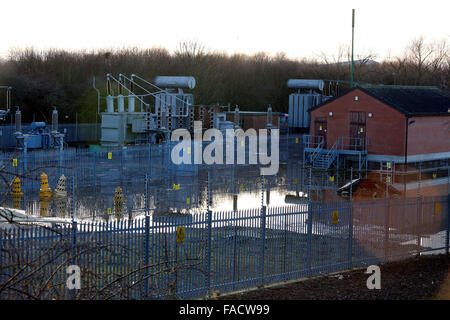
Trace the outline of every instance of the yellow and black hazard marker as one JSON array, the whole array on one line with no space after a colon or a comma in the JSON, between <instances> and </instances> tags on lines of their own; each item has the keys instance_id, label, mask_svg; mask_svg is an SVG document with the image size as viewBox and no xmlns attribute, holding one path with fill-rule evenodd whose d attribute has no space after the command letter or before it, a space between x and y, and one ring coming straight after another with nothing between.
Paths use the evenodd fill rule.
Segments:
<instances>
[{"instance_id":1,"label":"yellow and black hazard marker","mask_svg":"<svg viewBox=\"0 0 450 320\"><path fill-rule=\"evenodd\" d=\"M177 243L183 243L185 239L185 227L181 226L176 228L176 239Z\"/></svg>"},{"instance_id":2,"label":"yellow and black hazard marker","mask_svg":"<svg viewBox=\"0 0 450 320\"><path fill-rule=\"evenodd\" d=\"M441 213L441 206L439 202L438 201L435 205L435 214L438 215Z\"/></svg>"},{"instance_id":3,"label":"yellow and black hazard marker","mask_svg":"<svg viewBox=\"0 0 450 320\"><path fill-rule=\"evenodd\" d=\"M338 222L338 210L334 210L333 212L332 210L332 224L337 224Z\"/></svg>"}]
</instances>

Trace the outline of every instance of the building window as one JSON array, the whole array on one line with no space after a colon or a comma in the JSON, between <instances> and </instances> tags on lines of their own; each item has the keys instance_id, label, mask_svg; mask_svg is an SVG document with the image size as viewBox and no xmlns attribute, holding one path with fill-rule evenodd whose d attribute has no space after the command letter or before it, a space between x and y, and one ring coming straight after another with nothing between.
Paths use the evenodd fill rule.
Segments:
<instances>
[{"instance_id":1,"label":"building window","mask_svg":"<svg viewBox=\"0 0 450 320\"><path fill-rule=\"evenodd\" d=\"M365 143L366 133L366 113L359 111L350 112L350 148L355 150L362 149Z\"/></svg>"}]
</instances>

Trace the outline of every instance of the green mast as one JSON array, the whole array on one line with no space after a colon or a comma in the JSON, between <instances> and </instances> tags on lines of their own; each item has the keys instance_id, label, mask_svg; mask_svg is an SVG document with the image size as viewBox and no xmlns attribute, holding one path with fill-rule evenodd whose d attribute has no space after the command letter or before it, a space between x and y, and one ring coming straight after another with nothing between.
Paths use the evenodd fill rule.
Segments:
<instances>
[{"instance_id":1,"label":"green mast","mask_svg":"<svg viewBox=\"0 0 450 320\"><path fill-rule=\"evenodd\" d=\"M352 43L351 62L351 72L350 87L353 87L354 71L354 33L355 15L355 9L352 9Z\"/></svg>"}]
</instances>

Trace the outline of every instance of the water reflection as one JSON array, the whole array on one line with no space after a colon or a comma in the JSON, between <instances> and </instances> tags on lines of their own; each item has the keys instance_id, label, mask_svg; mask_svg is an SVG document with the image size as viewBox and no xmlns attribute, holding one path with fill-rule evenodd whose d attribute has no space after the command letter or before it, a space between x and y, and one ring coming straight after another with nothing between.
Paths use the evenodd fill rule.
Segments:
<instances>
[{"instance_id":1,"label":"water reflection","mask_svg":"<svg viewBox=\"0 0 450 320\"><path fill-rule=\"evenodd\" d=\"M55 198L48 201L39 201L38 194L32 195L27 194L21 203L11 202L11 206L21 206L28 214L52 217L70 218L73 212L75 218L82 220L96 220L129 219L144 215L146 211L146 193L149 199L148 212L157 216L203 212L208 209L208 170L210 178L209 182L211 199L210 208L215 211L230 211L260 208L262 204L273 207L306 203L308 199L312 201L327 202L341 201L349 198L349 192L338 194L337 190L350 180L350 172L340 170L318 171L302 168L301 162L297 157L281 163L278 174L274 176L266 176L263 181L257 166L221 166L206 168L199 168L194 175L167 175L163 177L151 177L146 188L145 180L128 182L118 181L96 186L86 185L67 192L67 198L61 199ZM446 194L448 187L446 177L423 173L419 182L410 177L402 181L400 177L393 176L390 184L386 182L386 177L376 172L354 174L353 178L360 178L360 183L351 191L353 200L388 198L394 199L406 196Z\"/></svg>"}]
</instances>

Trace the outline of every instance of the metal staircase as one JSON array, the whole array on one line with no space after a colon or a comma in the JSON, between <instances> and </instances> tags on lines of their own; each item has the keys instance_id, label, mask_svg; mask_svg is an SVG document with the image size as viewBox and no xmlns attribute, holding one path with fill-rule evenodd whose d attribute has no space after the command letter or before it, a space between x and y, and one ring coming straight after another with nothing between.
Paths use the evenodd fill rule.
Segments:
<instances>
[{"instance_id":1,"label":"metal staircase","mask_svg":"<svg viewBox=\"0 0 450 320\"><path fill-rule=\"evenodd\" d=\"M311 158L311 163L314 168L322 169L326 170L330 168L338 156L338 150L339 140L338 142L337 140L330 150L324 149L320 149L320 151L318 151L316 156L312 159Z\"/></svg>"},{"instance_id":2,"label":"metal staircase","mask_svg":"<svg viewBox=\"0 0 450 320\"><path fill-rule=\"evenodd\" d=\"M326 170L333 166L333 164L338 163L340 154L358 156L358 165L359 169L367 165L367 139L363 139L344 137L338 137L338 138L330 149L324 149L324 144L323 137L317 136L304 136L304 142L305 146L304 151L304 163L318 169Z\"/></svg>"}]
</instances>

